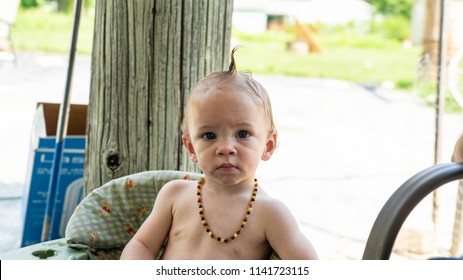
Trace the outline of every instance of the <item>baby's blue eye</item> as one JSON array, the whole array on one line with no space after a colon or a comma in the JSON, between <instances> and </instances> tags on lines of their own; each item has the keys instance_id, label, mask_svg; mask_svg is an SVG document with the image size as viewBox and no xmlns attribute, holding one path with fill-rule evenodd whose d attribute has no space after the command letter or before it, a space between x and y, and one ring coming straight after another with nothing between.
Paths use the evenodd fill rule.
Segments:
<instances>
[{"instance_id":1,"label":"baby's blue eye","mask_svg":"<svg viewBox=\"0 0 463 280\"><path fill-rule=\"evenodd\" d=\"M241 138L246 138L250 136L250 133L248 131L242 130L238 132L238 137Z\"/></svg>"},{"instance_id":2,"label":"baby's blue eye","mask_svg":"<svg viewBox=\"0 0 463 280\"><path fill-rule=\"evenodd\" d=\"M215 134L211 132L207 132L203 134L202 138L203 138L207 140L211 140L216 138Z\"/></svg>"}]
</instances>

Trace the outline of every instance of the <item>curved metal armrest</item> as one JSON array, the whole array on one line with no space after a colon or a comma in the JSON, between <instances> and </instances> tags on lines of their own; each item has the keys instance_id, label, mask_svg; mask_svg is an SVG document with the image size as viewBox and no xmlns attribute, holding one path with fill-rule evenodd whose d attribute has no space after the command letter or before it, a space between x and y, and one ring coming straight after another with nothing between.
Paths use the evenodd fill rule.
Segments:
<instances>
[{"instance_id":1,"label":"curved metal armrest","mask_svg":"<svg viewBox=\"0 0 463 280\"><path fill-rule=\"evenodd\" d=\"M363 257L364 260L384 260L389 259L395 240L405 220L418 203L429 194L441 186L445 184L456 180L463 179L463 163L446 163L433 166L418 173L405 182L388 200L378 215L368 238Z\"/></svg>"}]
</instances>

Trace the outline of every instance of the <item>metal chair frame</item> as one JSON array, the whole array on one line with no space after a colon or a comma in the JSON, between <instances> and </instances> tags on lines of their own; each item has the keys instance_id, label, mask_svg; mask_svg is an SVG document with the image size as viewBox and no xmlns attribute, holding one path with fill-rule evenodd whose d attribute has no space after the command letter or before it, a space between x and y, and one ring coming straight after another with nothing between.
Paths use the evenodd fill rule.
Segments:
<instances>
[{"instance_id":1,"label":"metal chair frame","mask_svg":"<svg viewBox=\"0 0 463 280\"><path fill-rule=\"evenodd\" d=\"M401 227L408 216L417 205L421 201L429 194L438 188L452 181L463 179L463 163L445 163L432 166L418 173L405 182L387 201L378 215L373 226L366 244L363 257L364 260L386 260L390 258L393 246Z\"/></svg>"}]
</instances>

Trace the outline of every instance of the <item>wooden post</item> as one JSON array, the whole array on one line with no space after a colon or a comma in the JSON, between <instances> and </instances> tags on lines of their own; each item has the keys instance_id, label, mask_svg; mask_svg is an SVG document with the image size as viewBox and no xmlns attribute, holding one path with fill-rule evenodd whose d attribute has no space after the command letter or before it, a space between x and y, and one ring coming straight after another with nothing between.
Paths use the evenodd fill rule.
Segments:
<instances>
[{"instance_id":1,"label":"wooden post","mask_svg":"<svg viewBox=\"0 0 463 280\"><path fill-rule=\"evenodd\" d=\"M429 62L427 71L429 71L431 78L432 82L435 83L437 78L437 65L438 57L439 25L439 0L426 0L425 25L424 29L423 44L423 51L425 55L429 58Z\"/></svg>"},{"instance_id":2,"label":"wooden post","mask_svg":"<svg viewBox=\"0 0 463 280\"><path fill-rule=\"evenodd\" d=\"M229 59L231 30L232 0L99 0L96 4L95 26L93 47L91 83L88 113L86 158L84 179L86 194L110 180L129 174L149 170L173 169L188 170L198 170L190 161L182 147L180 129L185 98L191 88L199 79L213 71L226 69Z\"/></svg>"}]
</instances>

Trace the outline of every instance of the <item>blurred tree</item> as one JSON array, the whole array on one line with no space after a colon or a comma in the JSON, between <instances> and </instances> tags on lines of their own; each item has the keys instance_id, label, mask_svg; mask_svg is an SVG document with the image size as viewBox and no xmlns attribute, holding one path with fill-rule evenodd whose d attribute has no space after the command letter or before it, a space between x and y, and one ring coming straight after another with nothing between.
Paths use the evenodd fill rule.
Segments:
<instances>
[{"instance_id":1,"label":"blurred tree","mask_svg":"<svg viewBox=\"0 0 463 280\"><path fill-rule=\"evenodd\" d=\"M376 8L376 12L385 16L390 16L388 15L397 16L401 16L409 20L410 20L413 3L413 0L364 0Z\"/></svg>"},{"instance_id":2,"label":"blurred tree","mask_svg":"<svg viewBox=\"0 0 463 280\"><path fill-rule=\"evenodd\" d=\"M75 1L73 0L56 0L57 2L57 8L58 12L62 12L67 13L71 12Z\"/></svg>"},{"instance_id":3,"label":"blurred tree","mask_svg":"<svg viewBox=\"0 0 463 280\"><path fill-rule=\"evenodd\" d=\"M33 8L39 6L39 4L37 0L21 0L20 5L23 8Z\"/></svg>"},{"instance_id":4,"label":"blurred tree","mask_svg":"<svg viewBox=\"0 0 463 280\"><path fill-rule=\"evenodd\" d=\"M374 6L377 14L383 15L385 17L379 21L372 21L372 29L374 32L378 32L382 34L387 38L394 39L401 41L408 39L410 35L410 27L412 8L413 4L413 0L364 0Z\"/></svg>"},{"instance_id":5,"label":"blurred tree","mask_svg":"<svg viewBox=\"0 0 463 280\"><path fill-rule=\"evenodd\" d=\"M21 0L21 7L24 8L34 8L39 7L44 4L47 3L56 3L57 11L60 12L70 13L73 9L75 0ZM84 0L84 6L87 7L94 6L95 2L95 0Z\"/></svg>"}]
</instances>

